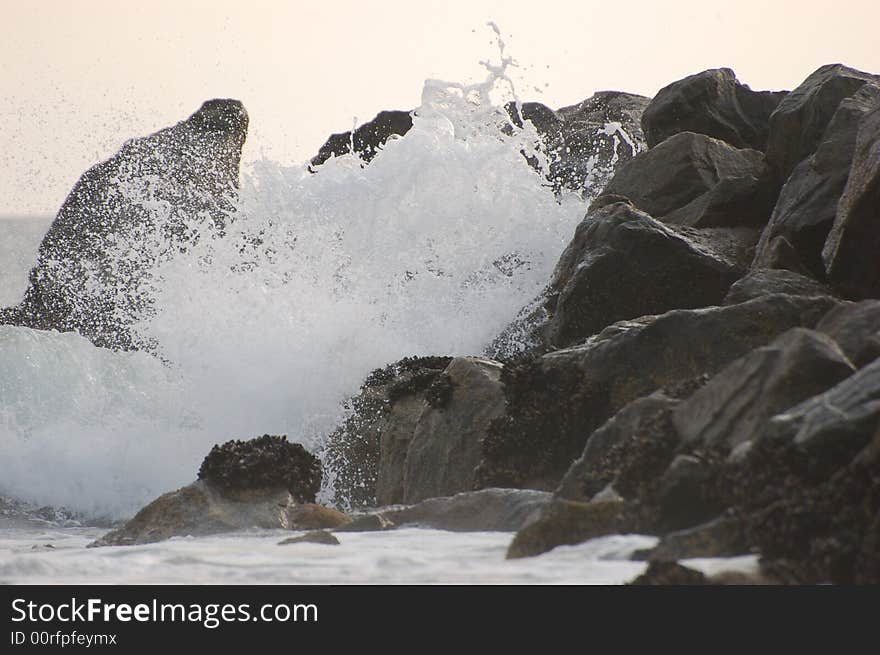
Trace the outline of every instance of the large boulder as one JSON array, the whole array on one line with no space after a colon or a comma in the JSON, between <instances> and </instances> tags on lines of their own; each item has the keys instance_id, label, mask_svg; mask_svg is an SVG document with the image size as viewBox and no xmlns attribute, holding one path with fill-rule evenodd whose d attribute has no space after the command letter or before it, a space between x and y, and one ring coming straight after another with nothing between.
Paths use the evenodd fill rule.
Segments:
<instances>
[{"instance_id":1,"label":"large boulder","mask_svg":"<svg viewBox=\"0 0 880 655\"><path fill-rule=\"evenodd\" d=\"M840 199L833 225L822 253L829 280L852 296L859 298L880 298L880 202L880 106L863 119L858 133L853 160L846 186Z\"/></svg>"},{"instance_id":2,"label":"large boulder","mask_svg":"<svg viewBox=\"0 0 880 655\"><path fill-rule=\"evenodd\" d=\"M724 304L729 305L744 302L764 295L775 294L800 295L810 296L821 295L833 295L829 288L813 279L795 272L784 269L765 269L759 268L750 272L731 286L724 300Z\"/></svg>"},{"instance_id":3,"label":"large boulder","mask_svg":"<svg viewBox=\"0 0 880 655\"><path fill-rule=\"evenodd\" d=\"M386 110L380 112L371 120L357 127L354 132L348 131L332 134L320 148L318 154L311 159L310 163L313 168L319 166L332 157L350 154L353 145L358 157L367 163L375 157L387 141L393 137L405 135L412 128L412 111Z\"/></svg>"},{"instance_id":4,"label":"large boulder","mask_svg":"<svg viewBox=\"0 0 880 655\"><path fill-rule=\"evenodd\" d=\"M762 225L768 220L779 187L764 164L762 152L749 149L738 149L717 139L691 132L681 132L620 166L604 190L603 194L627 197L637 207L664 223L703 227Z\"/></svg>"},{"instance_id":5,"label":"large boulder","mask_svg":"<svg viewBox=\"0 0 880 655\"><path fill-rule=\"evenodd\" d=\"M501 365L493 361L475 358L460 357L452 360L438 379L419 417L407 449L403 471L403 503L411 504L433 497L446 496L473 489L475 472L480 459L480 445L490 422L502 414L504 409L504 397L500 383ZM380 474L378 500L381 505L400 501L392 494L384 494L385 480ZM384 463L380 465L380 472L391 471ZM399 472L393 478L399 479Z\"/></svg>"},{"instance_id":6,"label":"large boulder","mask_svg":"<svg viewBox=\"0 0 880 655\"><path fill-rule=\"evenodd\" d=\"M817 325L816 330L831 337L856 367L862 367L880 357L880 301L868 300L862 302L842 304L830 311Z\"/></svg>"},{"instance_id":7,"label":"large boulder","mask_svg":"<svg viewBox=\"0 0 880 655\"><path fill-rule=\"evenodd\" d=\"M865 84L852 96L841 101L817 144L816 151L796 166L782 189L769 222L763 233L756 252L755 267L786 268L790 263L779 260L771 245L780 237L784 237L797 253L797 266L808 270L812 276L822 280L826 274L822 258L823 247L838 213L838 205L849 177L860 126L867 115L880 105L880 86ZM863 240L870 237L872 233L870 227L856 238ZM880 130L875 130L876 136L880 139ZM874 253L869 246L867 252Z\"/></svg>"},{"instance_id":8,"label":"large boulder","mask_svg":"<svg viewBox=\"0 0 880 655\"><path fill-rule=\"evenodd\" d=\"M880 86L880 77L837 64L829 64L821 67L813 73L799 86L785 97L770 117L770 128L766 153L768 162L783 179L787 178L798 164L816 150L827 127L842 100L853 95L868 82Z\"/></svg>"},{"instance_id":9,"label":"large boulder","mask_svg":"<svg viewBox=\"0 0 880 655\"><path fill-rule=\"evenodd\" d=\"M740 83L731 69L722 68L704 71L673 83L660 90L642 114L642 126L648 146L652 148L671 136L681 132L693 132L707 135L726 142L737 148L749 148L763 151L766 146L769 128L769 117L788 92L754 92L747 86Z\"/></svg>"},{"instance_id":10,"label":"large boulder","mask_svg":"<svg viewBox=\"0 0 880 655\"><path fill-rule=\"evenodd\" d=\"M150 298L142 289L157 255L185 247L194 221L210 221L216 233L222 233L232 211L232 198L237 188L241 153L249 120L242 104L235 100L210 100L185 121L146 137L128 141L115 156L93 167L81 177L65 201L40 246L37 264L30 273L30 285L20 306L0 312L0 323L23 325L31 328L78 332L97 345L120 349L143 347L129 330L129 323L150 309ZM149 209L162 206L161 213Z\"/></svg>"},{"instance_id":11,"label":"large boulder","mask_svg":"<svg viewBox=\"0 0 880 655\"><path fill-rule=\"evenodd\" d=\"M770 295L737 305L690 310L678 310L614 324L580 345L505 366L502 377L507 405L506 414L492 423L483 446L477 481L479 486L501 486L555 489L573 460L581 455L590 434L629 402L663 388L669 388L717 372L737 358L765 344L792 327L812 327L838 302L828 297L802 297Z\"/></svg>"}]
</instances>

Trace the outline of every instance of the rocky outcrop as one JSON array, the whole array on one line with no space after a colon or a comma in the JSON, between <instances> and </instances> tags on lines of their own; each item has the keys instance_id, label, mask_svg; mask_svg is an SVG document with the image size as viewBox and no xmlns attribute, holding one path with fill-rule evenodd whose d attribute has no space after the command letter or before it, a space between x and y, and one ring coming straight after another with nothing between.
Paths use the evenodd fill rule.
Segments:
<instances>
[{"instance_id":1,"label":"rocky outcrop","mask_svg":"<svg viewBox=\"0 0 880 655\"><path fill-rule=\"evenodd\" d=\"M635 553L632 559L645 559L651 561L674 561L684 559L714 557L731 557L750 553L745 522L734 512L728 512L708 522L664 535L655 547L648 550Z\"/></svg>"},{"instance_id":2,"label":"rocky outcrop","mask_svg":"<svg viewBox=\"0 0 880 655\"><path fill-rule=\"evenodd\" d=\"M723 141L737 148L749 148L763 151L767 143L770 116L788 92L754 92L747 86L740 83L731 69L723 68L704 71L673 83L660 90L642 114L642 126L648 146L652 148L671 136L683 132L692 132L706 135Z\"/></svg>"},{"instance_id":3,"label":"rocky outcrop","mask_svg":"<svg viewBox=\"0 0 880 655\"><path fill-rule=\"evenodd\" d=\"M821 66L800 85L783 99L770 118L770 128L766 153L768 162L782 179L786 179L800 162L815 152L828 125L842 100L853 95L866 84L880 85L880 77L837 64Z\"/></svg>"},{"instance_id":4,"label":"rocky outcrop","mask_svg":"<svg viewBox=\"0 0 880 655\"><path fill-rule=\"evenodd\" d=\"M371 120L357 127L354 132L348 131L331 135L310 162L312 168L319 166L332 157L350 154L353 145L356 153L363 162L368 163L376 156L386 142L393 137L405 135L412 128L412 111L386 110L380 112Z\"/></svg>"},{"instance_id":5,"label":"rocky outcrop","mask_svg":"<svg viewBox=\"0 0 880 655\"><path fill-rule=\"evenodd\" d=\"M145 346L130 332L129 323L150 310L150 296L143 290L156 257L186 245L192 221L211 221L217 234L222 232L232 213L231 198L237 188L241 153L249 120L242 104L234 100L210 100L185 121L147 137L128 141L114 157L91 168L81 177L65 201L40 246L37 263L30 275L30 284L21 305L0 312L0 322L42 329L79 332L97 345L118 349L131 349ZM162 240L161 252L151 250L151 240L157 232ZM163 206L162 213L147 209L159 205Z\"/></svg>"},{"instance_id":6,"label":"rocky outcrop","mask_svg":"<svg viewBox=\"0 0 880 655\"><path fill-rule=\"evenodd\" d=\"M626 197L638 208L664 223L703 227L762 225L766 223L775 202L778 186L764 163L762 154L755 150L735 148L726 143L701 134L682 132L673 136L621 166L602 193Z\"/></svg>"},{"instance_id":7,"label":"rocky outcrop","mask_svg":"<svg viewBox=\"0 0 880 655\"><path fill-rule=\"evenodd\" d=\"M815 152L796 166L782 189L769 222L763 233L756 252L755 265L770 268L781 268L791 266L791 262L779 261L769 244L781 236L792 246L797 255L797 267L805 269L818 279L824 279L825 269L822 259L823 246L838 212L838 205L849 177L858 134L865 117L880 104L880 86L866 84L852 96L841 101L818 142Z\"/></svg>"},{"instance_id":8,"label":"rocky outcrop","mask_svg":"<svg viewBox=\"0 0 880 655\"><path fill-rule=\"evenodd\" d=\"M708 578L701 572L681 565L673 561L651 561L646 571L627 584L638 586L697 586L711 584Z\"/></svg>"},{"instance_id":9,"label":"rocky outcrop","mask_svg":"<svg viewBox=\"0 0 880 655\"><path fill-rule=\"evenodd\" d=\"M816 330L829 336L836 342L847 357L857 367L862 367L880 357L880 301L869 300L856 303L845 303L831 310L816 326Z\"/></svg>"},{"instance_id":10,"label":"rocky outcrop","mask_svg":"<svg viewBox=\"0 0 880 655\"><path fill-rule=\"evenodd\" d=\"M845 188L839 202L834 223L822 253L829 280L854 298L880 298L880 190L880 102L877 108L863 119L857 136L853 160Z\"/></svg>"},{"instance_id":11,"label":"rocky outcrop","mask_svg":"<svg viewBox=\"0 0 880 655\"><path fill-rule=\"evenodd\" d=\"M826 286L813 279L785 269L757 269L750 272L731 286L724 300L724 304L729 305L748 301L765 295L778 294L810 296L833 295L832 291Z\"/></svg>"}]
</instances>

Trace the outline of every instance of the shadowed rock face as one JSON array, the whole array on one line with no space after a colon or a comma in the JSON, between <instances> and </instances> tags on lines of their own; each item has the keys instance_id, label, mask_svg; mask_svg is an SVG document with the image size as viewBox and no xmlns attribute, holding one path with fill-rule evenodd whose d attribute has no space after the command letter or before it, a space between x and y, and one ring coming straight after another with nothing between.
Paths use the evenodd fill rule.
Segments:
<instances>
[{"instance_id":1,"label":"shadowed rock face","mask_svg":"<svg viewBox=\"0 0 880 655\"><path fill-rule=\"evenodd\" d=\"M317 155L310 162L312 167L320 166L332 157L350 154L353 142L355 152L366 164L375 157L383 145L392 137L405 135L412 127L412 112L396 110L381 111L374 119L356 128L353 133L349 131L332 134L321 147Z\"/></svg>"},{"instance_id":2,"label":"shadowed rock face","mask_svg":"<svg viewBox=\"0 0 880 655\"><path fill-rule=\"evenodd\" d=\"M129 322L150 308L150 297L142 288L149 283L152 264L186 246L192 224L210 221L215 232L221 234L233 208L232 201L238 185L240 157L248 126L247 112L238 100L217 100L206 101L199 110L186 120L146 137L128 141L116 155L86 172L71 191L42 242L25 297L20 305L0 312L0 323L63 331L77 331L97 345L118 349L135 349L141 346L129 331ZM160 210L147 210L146 203Z\"/></svg>"}]
</instances>

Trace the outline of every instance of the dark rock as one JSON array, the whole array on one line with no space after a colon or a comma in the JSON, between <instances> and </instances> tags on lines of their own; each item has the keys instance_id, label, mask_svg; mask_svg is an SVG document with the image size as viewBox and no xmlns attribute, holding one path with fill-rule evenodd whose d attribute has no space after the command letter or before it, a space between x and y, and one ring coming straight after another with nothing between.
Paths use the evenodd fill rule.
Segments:
<instances>
[{"instance_id":1,"label":"dark rock","mask_svg":"<svg viewBox=\"0 0 880 655\"><path fill-rule=\"evenodd\" d=\"M841 101L818 142L816 151L796 166L781 191L768 224L763 233L756 252L755 266L773 267L779 265L770 246L773 239L783 236L797 253L797 262L814 277L824 280L825 268L822 259L822 251L838 210L838 204L849 177L859 128L867 114L880 105L880 86L866 84L851 97Z\"/></svg>"},{"instance_id":2,"label":"dark rock","mask_svg":"<svg viewBox=\"0 0 880 655\"><path fill-rule=\"evenodd\" d=\"M770 117L770 129L766 153L768 163L776 169L782 179L787 178L798 164L815 151L827 126L842 100L853 95L868 82L880 86L880 78L839 64L824 65L810 75L802 84L785 97Z\"/></svg>"},{"instance_id":3,"label":"dark rock","mask_svg":"<svg viewBox=\"0 0 880 655\"><path fill-rule=\"evenodd\" d=\"M350 401L351 414L344 424L328 437L321 458L333 482L334 504L342 506L372 507L377 505L377 481L381 478L383 499L390 498L399 502L403 497L403 476L406 454L429 389L453 359L449 357L415 357L405 359L370 374L356 397Z\"/></svg>"},{"instance_id":4,"label":"dark rock","mask_svg":"<svg viewBox=\"0 0 880 655\"><path fill-rule=\"evenodd\" d=\"M353 515L351 522L345 524L335 529L336 532L369 532L390 530L397 527L392 521L381 513L363 514Z\"/></svg>"},{"instance_id":5,"label":"dark rock","mask_svg":"<svg viewBox=\"0 0 880 655\"><path fill-rule=\"evenodd\" d=\"M143 544L160 541L176 536L201 536L257 528L298 530L331 529L351 520L340 512L318 505L297 503L286 489L239 489L232 492L222 492L201 480L185 487L163 495L146 506L121 528L110 532L90 545L94 547Z\"/></svg>"},{"instance_id":6,"label":"dark rock","mask_svg":"<svg viewBox=\"0 0 880 655\"><path fill-rule=\"evenodd\" d=\"M786 330L799 326L812 328L837 302L831 298L774 295L727 307L675 311L614 324L581 345L505 366L502 377L507 405L506 414L492 423L482 446L482 460L477 472L477 485L492 486L555 489L573 461L582 454L589 435L626 404L656 390L715 373L735 359L767 343Z\"/></svg>"},{"instance_id":7,"label":"dark rock","mask_svg":"<svg viewBox=\"0 0 880 655\"><path fill-rule=\"evenodd\" d=\"M460 357L453 360L429 390L428 403L423 409L419 417L406 453L403 475L403 503L412 504L428 498L446 496L474 488L474 471L480 460L480 444L491 421L501 415L504 409L504 398L500 383L501 365L493 361L475 358ZM378 500L381 505L400 501L391 494L384 494L385 480L382 474L390 468L382 459L378 484ZM393 472L392 479L399 480L400 472ZM449 392L440 395L438 387Z\"/></svg>"},{"instance_id":8,"label":"dark rock","mask_svg":"<svg viewBox=\"0 0 880 655\"><path fill-rule=\"evenodd\" d=\"M575 545L593 538L629 531L623 501L609 501L586 503L556 499L541 515L537 520L528 524L517 532L507 551L506 559L512 559L535 556L547 552L560 545Z\"/></svg>"},{"instance_id":9,"label":"dark rock","mask_svg":"<svg viewBox=\"0 0 880 655\"><path fill-rule=\"evenodd\" d=\"M264 436L246 441L229 441L221 446L215 445L200 466L197 478L224 492L229 492L245 489L280 488L288 490L297 503L314 503L322 481L321 462L301 445L288 442L286 436Z\"/></svg>"},{"instance_id":10,"label":"dark rock","mask_svg":"<svg viewBox=\"0 0 880 655\"><path fill-rule=\"evenodd\" d=\"M734 513L726 513L706 523L664 535L654 548L634 554L633 559L646 559L652 561L673 561L692 558L717 557L731 557L750 553L744 521Z\"/></svg>"},{"instance_id":11,"label":"dark rock","mask_svg":"<svg viewBox=\"0 0 880 655\"><path fill-rule=\"evenodd\" d=\"M731 286L724 300L724 305L731 305L747 301L764 295L775 294L810 296L833 295L829 288L813 279L788 270L773 268L765 269L761 268L752 271Z\"/></svg>"},{"instance_id":12,"label":"dark rock","mask_svg":"<svg viewBox=\"0 0 880 655\"><path fill-rule=\"evenodd\" d=\"M846 186L840 199L832 228L822 252L822 256L830 281L855 298L880 298L880 191L880 106L862 120L858 134L852 164Z\"/></svg>"},{"instance_id":13,"label":"dark rock","mask_svg":"<svg viewBox=\"0 0 880 655\"><path fill-rule=\"evenodd\" d=\"M130 330L130 323L151 311L151 297L144 290L157 254L151 247L151 239L158 237L167 254L187 247L193 221L209 221L215 233L222 233L232 213L232 197L237 189L241 151L246 136L248 117L241 103L234 100L210 100L185 121L147 137L128 141L115 156L93 167L81 177L65 201L40 246L37 264L30 274L30 284L21 305L0 312L0 323L21 325L41 330L77 331L97 345L117 349L134 349L153 345L140 342ZM147 209L144 205L162 203L169 212L161 217Z\"/></svg>"},{"instance_id":14,"label":"dark rock","mask_svg":"<svg viewBox=\"0 0 880 655\"><path fill-rule=\"evenodd\" d=\"M831 337L856 367L862 367L880 357L880 301L867 300L857 303L848 303L832 309L816 326L816 330Z\"/></svg>"},{"instance_id":15,"label":"dark rock","mask_svg":"<svg viewBox=\"0 0 880 655\"><path fill-rule=\"evenodd\" d=\"M606 457L613 448L647 429L648 424L657 420L658 413L666 412L679 402L663 393L658 392L635 400L625 406L604 424L593 432L588 439L582 455L572 463L555 493L557 497L579 501L588 501L605 486L613 481L617 471L606 467Z\"/></svg>"},{"instance_id":16,"label":"dark rock","mask_svg":"<svg viewBox=\"0 0 880 655\"><path fill-rule=\"evenodd\" d=\"M312 531L297 537L292 537L281 541L277 545L286 545L300 543L312 543L326 545L340 545L339 540L331 533L325 530L320 530L316 531Z\"/></svg>"},{"instance_id":17,"label":"dark rock","mask_svg":"<svg viewBox=\"0 0 880 655\"><path fill-rule=\"evenodd\" d=\"M657 510L650 519L650 523L656 524L661 531L682 529L709 520L723 510L714 494L711 482L714 476L714 471L710 464L692 455L677 455L656 483L656 493L652 504L656 504Z\"/></svg>"},{"instance_id":18,"label":"dark rock","mask_svg":"<svg viewBox=\"0 0 880 655\"><path fill-rule=\"evenodd\" d=\"M835 343L823 334L802 328L793 328L780 336L767 346L759 347L733 362L673 410L673 424L689 448L704 446L728 452L738 445L754 437L764 423L773 416L830 388L851 375L854 369Z\"/></svg>"},{"instance_id":19,"label":"dark rock","mask_svg":"<svg viewBox=\"0 0 880 655\"><path fill-rule=\"evenodd\" d=\"M750 148L763 151L766 146L769 128L769 117L788 92L753 92L748 86L740 84L731 68L723 68L704 71L673 83L660 90L642 114L642 126L648 146L652 148L669 137L682 132L692 132L706 135L726 142L737 148Z\"/></svg>"},{"instance_id":20,"label":"dark rock","mask_svg":"<svg viewBox=\"0 0 880 655\"><path fill-rule=\"evenodd\" d=\"M693 586L710 584L704 573L682 566L676 562L662 561L651 561L645 572L627 584L638 586L666 586L670 585L685 586Z\"/></svg>"},{"instance_id":21,"label":"dark rock","mask_svg":"<svg viewBox=\"0 0 880 655\"><path fill-rule=\"evenodd\" d=\"M636 207L665 223L702 227L764 225L770 216L776 197L779 183L769 174L761 153L755 150L735 148L726 143L701 134L682 132L671 137L619 167L602 193L624 196L630 199Z\"/></svg>"},{"instance_id":22,"label":"dark rock","mask_svg":"<svg viewBox=\"0 0 880 655\"><path fill-rule=\"evenodd\" d=\"M381 112L373 119L356 128L352 139L352 132L348 131L331 135L321 147L317 155L311 159L311 166L316 167L324 163L332 157L344 155L351 152L352 140L357 154L365 163L370 162L378 153L383 145L392 137L405 135L412 128L412 111L388 110Z\"/></svg>"}]
</instances>

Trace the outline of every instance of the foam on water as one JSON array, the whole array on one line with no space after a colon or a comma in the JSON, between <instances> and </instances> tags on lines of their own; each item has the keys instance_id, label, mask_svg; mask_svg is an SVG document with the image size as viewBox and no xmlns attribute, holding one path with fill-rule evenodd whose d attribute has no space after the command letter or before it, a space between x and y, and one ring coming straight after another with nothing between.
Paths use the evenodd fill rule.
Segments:
<instances>
[{"instance_id":1,"label":"foam on water","mask_svg":"<svg viewBox=\"0 0 880 655\"><path fill-rule=\"evenodd\" d=\"M117 353L95 348L78 335L0 328L0 493L99 514L125 517L152 498L193 479L201 459L215 442L281 432L313 449L340 418L342 401L355 392L369 370L410 354L477 354L545 284L559 255L584 212L584 201L574 196L556 197L522 155L535 155L535 128L513 129L501 105L512 97L506 72L512 61L502 53L500 65L487 64L488 80L472 86L428 81L410 133L389 143L368 167L352 154L330 160L315 174L261 160L245 175L235 215L223 238L210 238L194 220L192 245L172 258L160 257L149 279L155 309L136 326L143 339L156 343L161 359L142 353ZM150 207L158 223L168 207Z\"/></svg>"}]
</instances>

